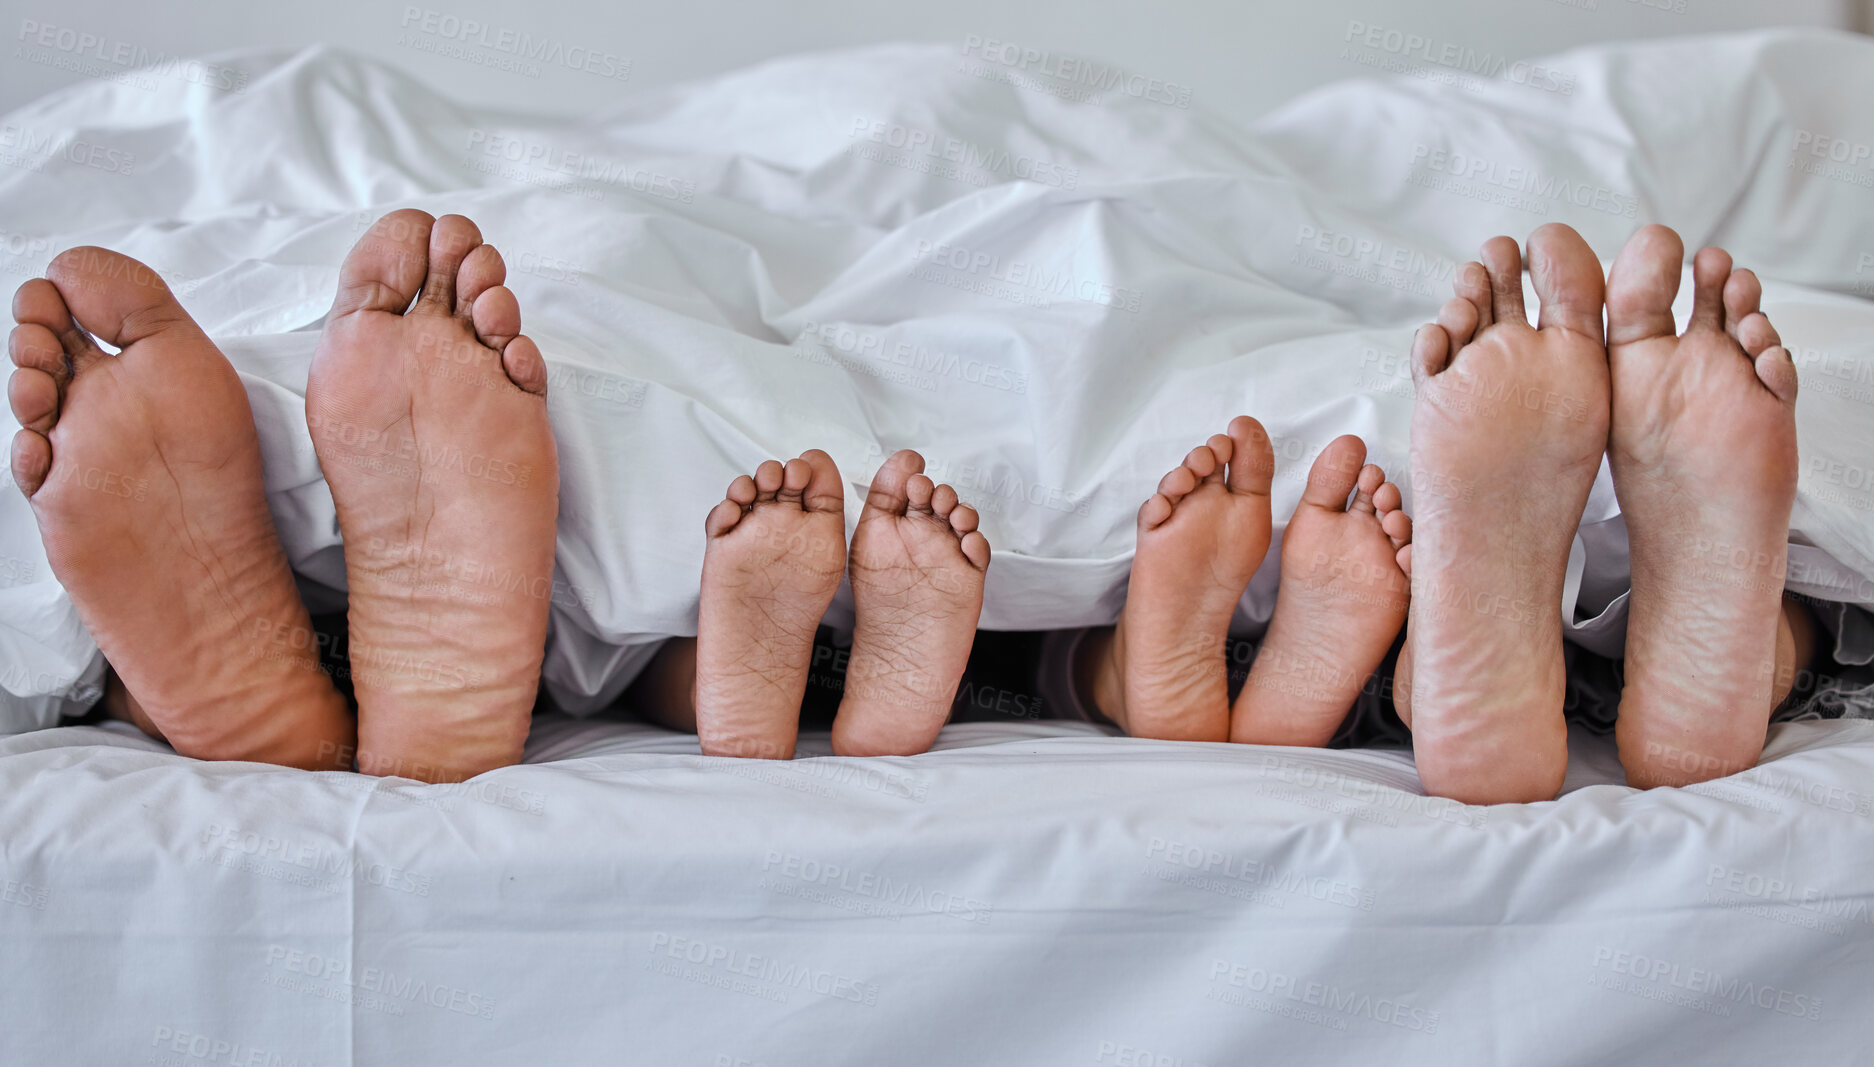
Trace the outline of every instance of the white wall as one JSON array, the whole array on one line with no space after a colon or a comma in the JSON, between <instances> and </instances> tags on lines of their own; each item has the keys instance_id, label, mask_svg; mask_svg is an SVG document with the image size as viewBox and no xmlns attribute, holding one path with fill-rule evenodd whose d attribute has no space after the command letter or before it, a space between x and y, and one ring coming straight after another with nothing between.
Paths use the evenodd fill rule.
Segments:
<instances>
[{"instance_id":1,"label":"white wall","mask_svg":"<svg viewBox=\"0 0 1874 1067\"><path fill-rule=\"evenodd\" d=\"M10 38L0 56L0 111L98 72L122 70L118 56L198 55L247 45L298 46L322 40L376 56L469 101L548 110L580 110L627 93L718 73L782 54L901 39L942 41L960 49L973 36L1116 62L1135 73L1191 87L1193 102L1245 121L1307 87L1372 71L1341 55L1355 22L1512 60L1590 42L1788 24L1852 26L1874 24L1874 0L1283 0L702 0L650 4L637 0L44 0L0 0L0 27ZM493 69L486 61L512 58L497 45L503 32L565 51L590 48L601 67L630 70L626 81L548 64L521 71ZM439 31L477 21L491 46L468 45L469 59L436 54L434 48L460 43L423 27Z\"/></svg>"}]
</instances>

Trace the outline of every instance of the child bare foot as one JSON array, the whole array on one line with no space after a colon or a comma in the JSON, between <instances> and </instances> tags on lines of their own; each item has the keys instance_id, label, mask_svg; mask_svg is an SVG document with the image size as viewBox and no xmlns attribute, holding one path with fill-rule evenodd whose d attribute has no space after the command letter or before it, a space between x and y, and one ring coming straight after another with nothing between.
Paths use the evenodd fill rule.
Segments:
<instances>
[{"instance_id":1,"label":"child bare foot","mask_svg":"<svg viewBox=\"0 0 1874 1067\"><path fill-rule=\"evenodd\" d=\"M559 474L545 399L547 372L538 348L521 333L520 313L501 258L466 218L401 209L377 221L351 252L341 270L338 293L310 370L306 406L314 445L335 502L346 554L352 670L360 709L358 764L363 772L436 780L460 780L518 760L529 729L544 651L556 531Z\"/></svg>"},{"instance_id":2,"label":"child bare foot","mask_svg":"<svg viewBox=\"0 0 1874 1067\"><path fill-rule=\"evenodd\" d=\"M1138 546L1121 620L1111 632L1093 635L1082 649L1090 693L1101 712L1133 736L1180 740L1227 741L1230 715L1225 644L1232 615L1264 557L1271 537L1270 489L1274 466L1272 446L1261 424L1249 416L1237 416L1227 430L1192 451L1181 466L1168 473L1139 512Z\"/></svg>"},{"instance_id":3,"label":"child bare foot","mask_svg":"<svg viewBox=\"0 0 1874 1067\"><path fill-rule=\"evenodd\" d=\"M1473 804L1551 800L1561 786L1567 760L1560 606L1569 548L1607 444L1609 372L1601 325L1603 283L1597 258L1579 235L1566 226L1549 223L1530 237L1527 259L1541 303L1539 329L1529 326L1523 303L1521 256L1514 240L1496 237L1456 277L1457 294L1415 340L1412 363L1416 389L1411 446L1415 499L1409 628L1396 678L1396 704L1413 731L1415 758L1427 792Z\"/></svg>"},{"instance_id":4,"label":"child bare foot","mask_svg":"<svg viewBox=\"0 0 1874 1067\"><path fill-rule=\"evenodd\" d=\"M354 730L343 700L319 667L311 626L277 537L265 494L258 438L244 387L235 371L149 267L114 252L88 246L64 252L49 265L48 276L22 284L13 301L11 408L23 428L12 441L11 472L34 510L51 567L126 690L125 701L145 728L154 727L178 752L205 759L252 760L316 769L349 769ZM107 355L92 337L121 349Z\"/></svg>"},{"instance_id":5,"label":"child bare foot","mask_svg":"<svg viewBox=\"0 0 1874 1067\"><path fill-rule=\"evenodd\" d=\"M1694 260L1694 308L1685 334L1677 337L1671 307L1680 283L1683 246L1675 232L1655 224L1634 235L1612 268L1607 294L1613 409L1609 457L1631 545L1632 575L1625 683L1615 732L1629 784L1639 787L1685 784L1746 769L1759 759L1772 710L1789 521L1799 471L1794 413L1798 381L1789 354L1758 307L1762 286L1720 250L1707 247Z\"/></svg>"},{"instance_id":6,"label":"child bare foot","mask_svg":"<svg viewBox=\"0 0 1874 1067\"><path fill-rule=\"evenodd\" d=\"M1410 598L1407 572L1412 523L1401 509L1401 494L1379 467L1365 463L1365 444L1351 434L1332 441L1311 466L1305 491L1283 536L1280 582L1274 614L1250 672L1232 710L1232 742L1324 747L1333 737L1366 681L1381 663L1404 622Z\"/></svg>"},{"instance_id":7,"label":"child bare foot","mask_svg":"<svg viewBox=\"0 0 1874 1067\"><path fill-rule=\"evenodd\" d=\"M949 485L936 485L921 473L925 463L919 453L903 449L886 460L874 478L851 544L850 573L856 620L844 694L832 731L833 750L840 755L911 755L928 750L947 719L973 643L980 614L991 546L977 528L978 516Z\"/></svg>"},{"instance_id":8,"label":"child bare foot","mask_svg":"<svg viewBox=\"0 0 1874 1067\"><path fill-rule=\"evenodd\" d=\"M696 647L693 699L697 731L704 754L776 759L792 758L816 630L840 584L846 561L843 484L833 459L823 451L812 450L784 465L772 460L760 464L753 477L739 476L705 521L707 540Z\"/></svg>"}]
</instances>

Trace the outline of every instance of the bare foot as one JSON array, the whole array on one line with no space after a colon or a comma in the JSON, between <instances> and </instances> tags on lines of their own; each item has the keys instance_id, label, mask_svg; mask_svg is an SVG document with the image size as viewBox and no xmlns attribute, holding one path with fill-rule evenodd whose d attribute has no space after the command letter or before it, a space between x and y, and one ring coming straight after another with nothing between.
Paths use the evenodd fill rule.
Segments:
<instances>
[{"instance_id":1,"label":"bare foot","mask_svg":"<svg viewBox=\"0 0 1874 1067\"><path fill-rule=\"evenodd\" d=\"M1483 265L1468 263L1456 276L1457 295L1415 339L1412 363L1416 389L1411 448L1415 501L1408 636L1395 681L1397 706L1413 730L1415 758L1427 792L1472 804L1552 800L1562 783L1567 761L1560 606L1569 548L1605 450L1608 420L1608 372L1601 325L1603 285L1598 260L1572 228L1549 223L1529 238L1528 259L1541 304L1539 329L1529 325L1523 303L1520 254L1513 239L1496 237L1482 247Z\"/></svg>"},{"instance_id":2,"label":"bare foot","mask_svg":"<svg viewBox=\"0 0 1874 1067\"><path fill-rule=\"evenodd\" d=\"M1410 584L1406 571L1413 522L1400 509L1402 496L1377 465L1364 464L1366 449L1360 438L1347 434L1329 444L1311 466L1306 489L1283 536L1281 578L1274 613L1248 677L1232 709L1232 742L1322 747L1331 740L1369 677L1380 665L1406 618Z\"/></svg>"},{"instance_id":3,"label":"bare foot","mask_svg":"<svg viewBox=\"0 0 1874 1067\"><path fill-rule=\"evenodd\" d=\"M1750 271L1733 271L1730 256L1712 247L1699 252L1694 264L1694 307L1685 334L1676 337L1671 307L1680 282L1684 248L1675 232L1655 224L1632 237L1612 269L1607 294L1613 409L1609 456L1631 547L1632 577L1625 680L1616 733L1629 784L1642 788L1686 784L1747 769L1759 759L1774 706L1788 528L1799 473L1794 408L1798 382L1789 354L1758 307L1762 288Z\"/></svg>"},{"instance_id":4,"label":"bare foot","mask_svg":"<svg viewBox=\"0 0 1874 1067\"><path fill-rule=\"evenodd\" d=\"M948 717L974 640L990 553L989 542L977 529L978 516L948 484L936 485L921 473L925 462L917 452L903 449L886 460L875 476L852 540L850 566L856 621L844 695L831 733L834 752L840 755L907 755L928 751Z\"/></svg>"},{"instance_id":5,"label":"bare foot","mask_svg":"<svg viewBox=\"0 0 1874 1067\"><path fill-rule=\"evenodd\" d=\"M452 782L518 761L529 729L544 650L552 580L558 494L557 454L547 418L545 365L535 344L520 334L520 314L500 257L468 219L405 209L377 220L342 266L337 297L311 367L306 403L313 441L336 505L346 555L352 670L360 713L358 764L364 772Z\"/></svg>"},{"instance_id":6,"label":"bare foot","mask_svg":"<svg viewBox=\"0 0 1874 1067\"><path fill-rule=\"evenodd\" d=\"M704 754L777 759L792 758L816 630L839 586L846 562L843 485L837 467L827 453L813 449L785 465L771 460L760 465L753 477L739 476L705 521L707 540L695 657L694 706L698 734Z\"/></svg>"},{"instance_id":7,"label":"bare foot","mask_svg":"<svg viewBox=\"0 0 1874 1067\"><path fill-rule=\"evenodd\" d=\"M1181 466L1168 473L1138 514L1138 546L1122 616L1114 630L1089 640L1082 652L1092 666L1088 691L1101 712L1133 736L1180 740L1226 741L1231 727L1225 644L1231 617L1266 553L1271 536L1270 488L1274 465L1272 448L1262 424L1248 416L1237 416L1227 430L1192 451Z\"/></svg>"},{"instance_id":8,"label":"bare foot","mask_svg":"<svg viewBox=\"0 0 1874 1067\"><path fill-rule=\"evenodd\" d=\"M251 760L318 769L349 769L354 729L343 700L319 666L313 632L275 530L265 494L259 443L246 393L237 374L155 273L141 263L105 249L83 246L63 253L49 265L49 279L29 279L15 295L9 352L16 367L7 392L22 428L12 441L11 472L34 510L51 567L123 685L132 717L186 755L217 760ZM107 355L92 337L121 349Z\"/></svg>"}]
</instances>

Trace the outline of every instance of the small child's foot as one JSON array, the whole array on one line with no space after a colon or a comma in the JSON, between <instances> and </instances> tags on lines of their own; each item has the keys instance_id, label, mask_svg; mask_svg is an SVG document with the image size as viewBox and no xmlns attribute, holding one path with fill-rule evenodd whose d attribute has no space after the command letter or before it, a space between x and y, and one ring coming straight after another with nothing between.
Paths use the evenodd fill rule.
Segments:
<instances>
[{"instance_id":1,"label":"small child's foot","mask_svg":"<svg viewBox=\"0 0 1874 1067\"><path fill-rule=\"evenodd\" d=\"M1252 417L1239 416L1230 423L1228 435L1215 435L1166 476L1139 512L1138 546L1122 616L1114 630L1090 640L1084 650L1090 694L1101 712L1133 736L1180 740L1223 741L1229 737L1230 715L1225 647L1231 617L1263 559L1271 537L1270 491L1274 453L1264 428Z\"/></svg>"},{"instance_id":2,"label":"small child's foot","mask_svg":"<svg viewBox=\"0 0 1874 1067\"><path fill-rule=\"evenodd\" d=\"M1625 679L1615 734L1629 784L1639 787L1686 784L1747 769L1759 759L1774 703L1788 527L1799 472L1794 408L1798 381L1789 354L1758 306L1762 288L1750 271L1733 271L1730 257L1717 248L1701 251L1694 263L1695 303L1686 332L1676 336L1671 307L1681 279L1682 243L1672 230L1652 225L1634 235L1614 266L1606 292L1614 406L1608 455L1631 545L1632 576Z\"/></svg>"},{"instance_id":3,"label":"small child's foot","mask_svg":"<svg viewBox=\"0 0 1874 1067\"><path fill-rule=\"evenodd\" d=\"M77 248L57 256L44 279L28 280L14 298L9 400L22 428L12 441L11 472L35 513L51 568L114 671L111 702L183 754L206 759L262 761L315 769L350 769L355 731L342 698L319 666L314 635L268 510L257 431L240 377L153 271L132 259L101 248ZM93 337L120 349L106 354Z\"/></svg>"},{"instance_id":4,"label":"small child's foot","mask_svg":"<svg viewBox=\"0 0 1874 1067\"><path fill-rule=\"evenodd\" d=\"M1331 442L1311 466L1306 489L1283 536L1281 577L1273 618L1232 713L1232 742L1322 747L1331 740L1366 681L1379 666L1405 619L1409 602L1408 560L1412 521L1400 510L1401 494L1379 467L1364 463L1365 445L1350 434Z\"/></svg>"},{"instance_id":5,"label":"small child's foot","mask_svg":"<svg viewBox=\"0 0 1874 1067\"><path fill-rule=\"evenodd\" d=\"M784 465L772 460L760 464L754 476L739 476L705 522L707 541L699 615L693 704L702 752L711 755L787 759L793 756L816 630L840 584L846 561L843 486L835 462L824 451L812 450Z\"/></svg>"},{"instance_id":6,"label":"small child's foot","mask_svg":"<svg viewBox=\"0 0 1874 1067\"><path fill-rule=\"evenodd\" d=\"M875 476L851 545L850 570L856 621L843 698L831 733L834 752L840 755L907 755L927 751L947 719L976 634L990 549L973 508L961 504L950 485L936 485L921 473L925 462L915 451L903 450L888 459Z\"/></svg>"}]
</instances>

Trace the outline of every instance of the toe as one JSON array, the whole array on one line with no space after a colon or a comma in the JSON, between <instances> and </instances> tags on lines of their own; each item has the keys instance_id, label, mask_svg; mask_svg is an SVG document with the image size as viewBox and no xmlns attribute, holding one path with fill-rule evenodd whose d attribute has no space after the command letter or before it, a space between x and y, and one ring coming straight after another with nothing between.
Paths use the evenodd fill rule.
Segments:
<instances>
[{"instance_id":1,"label":"toe","mask_svg":"<svg viewBox=\"0 0 1874 1067\"><path fill-rule=\"evenodd\" d=\"M1483 264L1473 261L1460 268L1454 277L1454 291L1456 297L1471 304L1476 313L1474 330L1480 330L1493 322L1493 301L1490 274Z\"/></svg>"},{"instance_id":2,"label":"toe","mask_svg":"<svg viewBox=\"0 0 1874 1067\"><path fill-rule=\"evenodd\" d=\"M757 500L759 493L755 479L748 475L741 475L732 481L725 495L726 500L742 508L750 506Z\"/></svg>"},{"instance_id":3,"label":"toe","mask_svg":"<svg viewBox=\"0 0 1874 1067\"><path fill-rule=\"evenodd\" d=\"M897 515L903 515L908 504L908 483L912 475L922 472L925 464L919 453L906 449L897 452L890 456L874 475L863 511L861 521L875 513Z\"/></svg>"},{"instance_id":4,"label":"toe","mask_svg":"<svg viewBox=\"0 0 1874 1067\"><path fill-rule=\"evenodd\" d=\"M1318 456L1310 468L1302 497L1302 504L1334 511L1344 510L1363 470L1366 448L1361 438L1353 435L1344 435L1331 442Z\"/></svg>"},{"instance_id":5,"label":"toe","mask_svg":"<svg viewBox=\"0 0 1874 1067\"><path fill-rule=\"evenodd\" d=\"M986 569L990 562L991 554L989 542L982 533L973 531L965 535L960 542L960 548L970 563L980 571Z\"/></svg>"},{"instance_id":6,"label":"toe","mask_svg":"<svg viewBox=\"0 0 1874 1067\"><path fill-rule=\"evenodd\" d=\"M1375 514L1377 508L1372 495L1384 482L1384 471L1376 465L1366 464L1360 469L1356 482L1354 496L1348 509L1368 514Z\"/></svg>"},{"instance_id":7,"label":"toe","mask_svg":"<svg viewBox=\"0 0 1874 1067\"><path fill-rule=\"evenodd\" d=\"M31 498L44 483L50 468L52 456L50 443L46 437L30 429L23 429L14 436L11 448L11 471L15 482L26 497Z\"/></svg>"},{"instance_id":8,"label":"toe","mask_svg":"<svg viewBox=\"0 0 1874 1067\"><path fill-rule=\"evenodd\" d=\"M1402 506L1402 495L1396 484L1386 481L1372 492L1372 502L1377 511L1383 516L1398 509Z\"/></svg>"},{"instance_id":9,"label":"toe","mask_svg":"<svg viewBox=\"0 0 1874 1067\"><path fill-rule=\"evenodd\" d=\"M156 333L180 327L195 330L195 325L158 274L140 262L107 249L81 246L59 254L48 267L47 275L61 295L72 319L88 333L122 350Z\"/></svg>"},{"instance_id":10,"label":"toe","mask_svg":"<svg viewBox=\"0 0 1874 1067\"><path fill-rule=\"evenodd\" d=\"M959 503L958 497L954 488L947 484L940 484L935 487L931 499L931 510L936 517L947 520Z\"/></svg>"},{"instance_id":11,"label":"toe","mask_svg":"<svg viewBox=\"0 0 1874 1067\"><path fill-rule=\"evenodd\" d=\"M445 215L438 219L430 232L427 268L416 310L427 310L443 314L454 314L457 309L458 276L464 260L481 242L480 232L473 222L461 215Z\"/></svg>"},{"instance_id":12,"label":"toe","mask_svg":"<svg viewBox=\"0 0 1874 1067\"><path fill-rule=\"evenodd\" d=\"M1382 528L1396 548L1403 547L1410 543L1412 534L1412 522L1410 516L1400 510L1383 511Z\"/></svg>"},{"instance_id":13,"label":"toe","mask_svg":"<svg viewBox=\"0 0 1874 1067\"><path fill-rule=\"evenodd\" d=\"M784 467L779 461L767 460L759 465L753 477L757 492L757 501L772 501L784 482Z\"/></svg>"},{"instance_id":14,"label":"toe","mask_svg":"<svg viewBox=\"0 0 1874 1067\"><path fill-rule=\"evenodd\" d=\"M1684 245L1674 230L1655 224L1644 227L1627 242L1610 269L1606 292L1608 345L1621 345L1675 334L1672 305L1679 288Z\"/></svg>"},{"instance_id":15,"label":"toe","mask_svg":"<svg viewBox=\"0 0 1874 1067\"><path fill-rule=\"evenodd\" d=\"M65 351L59 339L51 329L38 323L23 323L13 328L9 336L8 349L11 360L16 367L42 370L61 381L65 381L70 369Z\"/></svg>"},{"instance_id":16,"label":"toe","mask_svg":"<svg viewBox=\"0 0 1874 1067\"><path fill-rule=\"evenodd\" d=\"M810 477L803 495L803 505L809 512L843 514L845 495L840 473L833 458L823 450L809 449L800 458L810 467ZM923 462L919 456L920 468Z\"/></svg>"},{"instance_id":17,"label":"toe","mask_svg":"<svg viewBox=\"0 0 1874 1067\"><path fill-rule=\"evenodd\" d=\"M1492 315L1492 322L1527 325L1528 321L1523 298L1522 275L1523 262L1521 250L1513 239L1506 236L1490 238L1482 247L1480 257L1489 275Z\"/></svg>"},{"instance_id":18,"label":"toe","mask_svg":"<svg viewBox=\"0 0 1874 1067\"><path fill-rule=\"evenodd\" d=\"M1214 434L1206 441L1206 448L1211 452L1214 462L1214 467L1207 479L1221 482L1225 479L1227 468L1234 451L1234 441L1225 434Z\"/></svg>"},{"instance_id":19,"label":"toe","mask_svg":"<svg viewBox=\"0 0 1874 1067\"><path fill-rule=\"evenodd\" d=\"M1164 495L1174 505L1186 495L1193 491L1198 483L1198 476L1186 465L1174 469L1161 479L1157 489L1158 493Z\"/></svg>"},{"instance_id":20,"label":"toe","mask_svg":"<svg viewBox=\"0 0 1874 1067\"><path fill-rule=\"evenodd\" d=\"M80 360L101 354L90 337L74 321L57 287L47 278L33 278L22 284L16 292L12 306L13 317L19 325L8 346L17 366L33 365L21 361L20 349L12 347L20 340L19 332L23 330L34 351L48 347L43 331L51 336L49 359L55 359L61 366L60 370L42 367L64 379Z\"/></svg>"},{"instance_id":21,"label":"toe","mask_svg":"<svg viewBox=\"0 0 1874 1067\"><path fill-rule=\"evenodd\" d=\"M518 300L512 291L503 285L483 290L472 306L472 322L476 333L484 345L499 352L521 331L521 316Z\"/></svg>"},{"instance_id":22,"label":"toe","mask_svg":"<svg viewBox=\"0 0 1874 1067\"><path fill-rule=\"evenodd\" d=\"M1604 280L1599 262L1592 249L1576 230L1564 224L1550 223L1537 229L1527 244L1532 284L1540 299L1538 326L1542 329L1557 327L1592 338L1599 344L1603 339Z\"/></svg>"},{"instance_id":23,"label":"toe","mask_svg":"<svg viewBox=\"0 0 1874 1067\"><path fill-rule=\"evenodd\" d=\"M920 473L909 477L906 483L907 513L924 514L932 513L932 504L935 487L933 482L926 476Z\"/></svg>"},{"instance_id":24,"label":"toe","mask_svg":"<svg viewBox=\"0 0 1874 1067\"><path fill-rule=\"evenodd\" d=\"M1759 311L1762 293L1762 285L1755 273L1749 269L1739 268L1732 271L1723 288L1723 304L1727 324L1734 324Z\"/></svg>"},{"instance_id":25,"label":"toe","mask_svg":"<svg viewBox=\"0 0 1874 1067\"><path fill-rule=\"evenodd\" d=\"M1798 390L1798 380L1791 356L1787 349L1779 344L1765 350L1753 360L1755 370L1760 381L1780 400L1787 404L1794 404Z\"/></svg>"},{"instance_id":26,"label":"toe","mask_svg":"<svg viewBox=\"0 0 1874 1067\"><path fill-rule=\"evenodd\" d=\"M1233 492L1267 496L1270 492L1274 471L1273 447L1265 429L1259 421L1247 415L1239 415L1232 420L1228 427L1228 435L1231 440L1231 457L1228 478L1229 487Z\"/></svg>"},{"instance_id":27,"label":"toe","mask_svg":"<svg viewBox=\"0 0 1874 1067\"><path fill-rule=\"evenodd\" d=\"M1694 302L1688 329L1724 330L1725 325L1723 292L1732 273L1732 259L1723 249L1709 248L1701 249L1694 259Z\"/></svg>"},{"instance_id":28,"label":"toe","mask_svg":"<svg viewBox=\"0 0 1874 1067\"><path fill-rule=\"evenodd\" d=\"M705 532L708 537L719 537L733 529L740 521L745 511L744 506L731 499L726 499L718 504L709 512L705 522Z\"/></svg>"},{"instance_id":29,"label":"toe","mask_svg":"<svg viewBox=\"0 0 1874 1067\"><path fill-rule=\"evenodd\" d=\"M1476 304L1467 299L1453 297L1442 306L1436 320L1437 324L1443 328L1454 346L1461 346L1470 342L1476 331L1479 323L1479 315Z\"/></svg>"},{"instance_id":30,"label":"toe","mask_svg":"<svg viewBox=\"0 0 1874 1067\"><path fill-rule=\"evenodd\" d=\"M1138 524L1143 531L1155 528L1167 520L1174 511L1173 501L1162 493L1156 493L1142 505L1138 515Z\"/></svg>"},{"instance_id":31,"label":"toe","mask_svg":"<svg viewBox=\"0 0 1874 1067\"><path fill-rule=\"evenodd\" d=\"M13 370L8 383L8 397L12 412L22 428L29 429L41 434L48 434L57 420L60 404L60 393L58 383L51 374L37 368L22 367Z\"/></svg>"},{"instance_id":32,"label":"toe","mask_svg":"<svg viewBox=\"0 0 1874 1067\"><path fill-rule=\"evenodd\" d=\"M548 375L544 359L535 343L525 335L514 338L501 349L502 366L510 381L525 392L544 397L547 391Z\"/></svg>"},{"instance_id":33,"label":"toe","mask_svg":"<svg viewBox=\"0 0 1874 1067\"><path fill-rule=\"evenodd\" d=\"M369 309L400 315L408 309L422 287L427 271L429 245L436 220L426 212L416 209L401 209L379 218L350 251L340 270L338 288L330 318L334 319Z\"/></svg>"},{"instance_id":34,"label":"toe","mask_svg":"<svg viewBox=\"0 0 1874 1067\"><path fill-rule=\"evenodd\" d=\"M1732 337L1753 360L1770 347L1780 344L1780 335L1764 314L1760 312L1755 312L1737 322Z\"/></svg>"},{"instance_id":35,"label":"toe","mask_svg":"<svg viewBox=\"0 0 1874 1067\"><path fill-rule=\"evenodd\" d=\"M1412 547L1409 543L1399 548L1395 555L1396 563L1407 577L1411 577L1412 569L1411 565L1412 553Z\"/></svg>"},{"instance_id":36,"label":"toe","mask_svg":"<svg viewBox=\"0 0 1874 1067\"><path fill-rule=\"evenodd\" d=\"M1428 379L1442 372L1449 364L1454 350L1450 336L1439 323L1430 323L1420 328L1414 338L1410 359L1415 386L1423 388Z\"/></svg>"},{"instance_id":37,"label":"toe","mask_svg":"<svg viewBox=\"0 0 1874 1067\"><path fill-rule=\"evenodd\" d=\"M1206 479L1219 469L1216 456L1208 445L1201 445L1189 452L1183 462L1183 466L1191 471L1200 481Z\"/></svg>"},{"instance_id":38,"label":"toe","mask_svg":"<svg viewBox=\"0 0 1874 1067\"><path fill-rule=\"evenodd\" d=\"M804 500L805 491L812 477L812 467L802 458L789 459L783 467L782 483L776 494L776 499L781 502L799 504Z\"/></svg>"},{"instance_id":39,"label":"toe","mask_svg":"<svg viewBox=\"0 0 1874 1067\"><path fill-rule=\"evenodd\" d=\"M958 505L949 514L949 519L952 530L960 535L967 534L977 529L979 524L979 516L976 510L968 505Z\"/></svg>"},{"instance_id":40,"label":"toe","mask_svg":"<svg viewBox=\"0 0 1874 1067\"><path fill-rule=\"evenodd\" d=\"M505 267L504 260L494 246L482 243L471 250L464 260L458 276L458 308L472 308L483 293L505 283Z\"/></svg>"}]
</instances>

